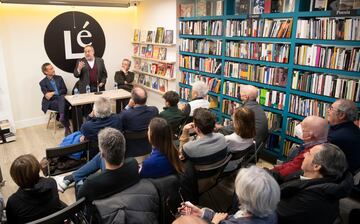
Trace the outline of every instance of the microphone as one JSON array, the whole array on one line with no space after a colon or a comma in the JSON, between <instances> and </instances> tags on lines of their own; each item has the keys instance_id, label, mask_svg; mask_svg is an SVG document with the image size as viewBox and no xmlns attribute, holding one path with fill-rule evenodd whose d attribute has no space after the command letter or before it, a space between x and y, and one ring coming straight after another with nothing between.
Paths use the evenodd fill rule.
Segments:
<instances>
[{"instance_id":1,"label":"microphone","mask_svg":"<svg viewBox=\"0 0 360 224\"><path fill-rule=\"evenodd\" d=\"M99 82L97 79L97 92L96 90L95 95L99 95L103 93L99 91Z\"/></svg>"}]
</instances>

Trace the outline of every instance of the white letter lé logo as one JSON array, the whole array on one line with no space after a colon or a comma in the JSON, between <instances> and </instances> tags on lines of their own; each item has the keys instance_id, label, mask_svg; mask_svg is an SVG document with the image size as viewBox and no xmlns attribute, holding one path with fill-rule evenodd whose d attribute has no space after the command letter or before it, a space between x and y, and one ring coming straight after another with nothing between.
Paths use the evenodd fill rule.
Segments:
<instances>
[{"instance_id":1,"label":"white letter l\u00e9 logo","mask_svg":"<svg viewBox=\"0 0 360 224\"><path fill-rule=\"evenodd\" d=\"M86 45L91 45L94 47L96 56L101 57L103 56L105 48L105 38L103 30L97 21L87 14L80 12L73 11L71 12L67 12L59 15L52 20L45 31L44 40L45 49L48 56L52 63L62 70L67 72L72 73L76 64L76 60L84 56L83 49Z\"/></svg>"}]
</instances>

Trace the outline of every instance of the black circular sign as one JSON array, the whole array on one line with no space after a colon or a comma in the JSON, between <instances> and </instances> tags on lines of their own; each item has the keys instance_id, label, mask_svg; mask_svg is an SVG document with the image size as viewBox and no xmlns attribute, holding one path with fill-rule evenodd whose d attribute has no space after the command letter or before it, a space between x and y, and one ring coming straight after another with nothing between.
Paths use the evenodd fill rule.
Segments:
<instances>
[{"instance_id":1,"label":"black circular sign","mask_svg":"<svg viewBox=\"0 0 360 224\"><path fill-rule=\"evenodd\" d=\"M76 65L76 60L85 56L83 49L85 45L93 45L96 57L102 57L105 50L105 35L99 23L93 18L85 13L74 11L70 11L59 15L52 20L45 31L44 40L45 49L48 56L52 63L62 70L68 72L72 73Z\"/></svg>"}]
</instances>

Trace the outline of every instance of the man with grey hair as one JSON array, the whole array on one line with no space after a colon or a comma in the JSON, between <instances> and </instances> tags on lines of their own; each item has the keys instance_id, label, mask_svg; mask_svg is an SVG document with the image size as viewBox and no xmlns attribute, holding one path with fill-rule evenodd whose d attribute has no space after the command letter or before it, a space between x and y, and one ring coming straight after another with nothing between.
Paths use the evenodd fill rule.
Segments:
<instances>
[{"instance_id":1,"label":"man with grey hair","mask_svg":"<svg viewBox=\"0 0 360 224\"><path fill-rule=\"evenodd\" d=\"M327 142L328 129L328 125L326 120L320 117L316 116L307 116L301 123L295 127L295 135L304 141L304 143L297 147L292 150L293 158L289 161L281 165L275 166L273 169L273 171L283 177L291 174L301 169L301 165L304 159L304 155L314 146L322 143Z\"/></svg>"},{"instance_id":2,"label":"man with grey hair","mask_svg":"<svg viewBox=\"0 0 360 224\"><path fill-rule=\"evenodd\" d=\"M278 224L287 223L295 224L299 223L311 223L324 224L333 223L339 214L339 199L346 197L351 191L353 183L353 179L351 173L347 169L347 164L345 155L337 146L329 143L323 143L313 147L307 152L301 166L301 171L289 176L282 180L279 180L281 191L281 199L278 205L277 210L279 220Z\"/></svg>"},{"instance_id":3,"label":"man with grey hair","mask_svg":"<svg viewBox=\"0 0 360 224\"><path fill-rule=\"evenodd\" d=\"M187 104L185 104L179 105L179 109L183 111L187 115L188 113L190 117L192 117L195 109L199 108L203 108L208 109L210 104L208 100L206 98L208 91L208 86L202 81L196 81L196 82L192 84L191 97L192 100Z\"/></svg>"},{"instance_id":4,"label":"man with grey hair","mask_svg":"<svg viewBox=\"0 0 360 224\"><path fill-rule=\"evenodd\" d=\"M112 128L105 128L99 132L98 136L100 153L84 166L96 166L100 164L101 171L88 176L79 187L76 195L77 199L85 197L87 201L91 202L91 201L107 197L122 191L139 182L140 178L138 171L138 165L135 159L131 158L125 159L125 139L121 132Z\"/></svg>"},{"instance_id":5,"label":"man with grey hair","mask_svg":"<svg viewBox=\"0 0 360 224\"><path fill-rule=\"evenodd\" d=\"M260 104L256 101L258 96L258 89L255 87L251 85L241 85L240 90L240 96L241 100L243 103L243 107L250 109L254 112L255 116L255 123L256 133L255 140L257 145L258 145L265 140L268 134L268 121L264 111ZM233 125L222 127L221 125L217 125L216 128L219 129L219 132L226 135L230 134L234 132L234 128Z\"/></svg>"},{"instance_id":6,"label":"man with grey hair","mask_svg":"<svg viewBox=\"0 0 360 224\"><path fill-rule=\"evenodd\" d=\"M327 118L330 124L330 128L328 136L328 141L336 145L344 152L348 162L349 166L349 170L354 173L360 169L360 131L359 127L354 124L357 116L358 110L355 103L352 101L344 99L339 99L333 103L330 107L327 112Z\"/></svg>"}]
</instances>

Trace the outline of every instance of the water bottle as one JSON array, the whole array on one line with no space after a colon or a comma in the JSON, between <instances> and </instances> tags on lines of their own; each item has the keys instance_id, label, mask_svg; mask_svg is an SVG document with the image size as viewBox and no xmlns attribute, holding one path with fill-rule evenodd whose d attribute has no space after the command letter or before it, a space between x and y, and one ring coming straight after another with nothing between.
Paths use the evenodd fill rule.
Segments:
<instances>
[{"instance_id":1,"label":"water bottle","mask_svg":"<svg viewBox=\"0 0 360 224\"><path fill-rule=\"evenodd\" d=\"M118 85L116 81L114 84L114 90L117 90L118 89Z\"/></svg>"},{"instance_id":2,"label":"water bottle","mask_svg":"<svg viewBox=\"0 0 360 224\"><path fill-rule=\"evenodd\" d=\"M74 92L75 97L77 97L79 95L79 91L77 87L76 89L75 87Z\"/></svg>"},{"instance_id":3,"label":"water bottle","mask_svg":"<svg viewBox=\"0 0 360 224\"><path fill-rule=\"evenodd\" d=\"M90 93L91 92L90 87L88 84L86 87L86 93Z\"/></svg>"}]
</instances>

